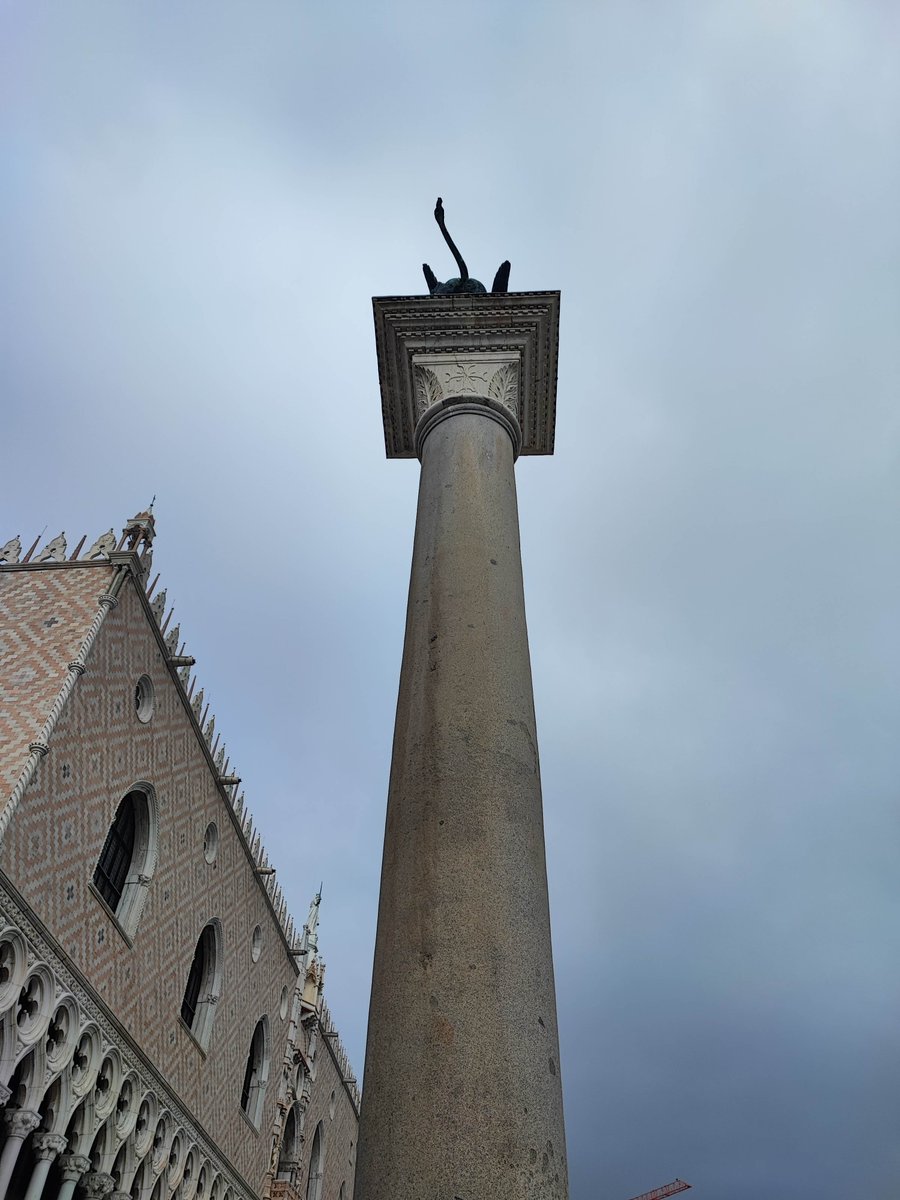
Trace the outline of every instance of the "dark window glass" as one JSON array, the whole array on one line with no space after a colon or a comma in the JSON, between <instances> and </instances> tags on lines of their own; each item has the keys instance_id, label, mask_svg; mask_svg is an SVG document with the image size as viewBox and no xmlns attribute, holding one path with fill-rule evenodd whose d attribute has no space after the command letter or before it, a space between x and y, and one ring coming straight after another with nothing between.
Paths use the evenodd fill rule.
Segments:
<instances>
[{"instance_id":1,"label":"dark window glass","mask_svg":"<svg viewBox=\"0 0 900 1200\"><path fill-rule=\"evenodd\" d=\"M261 1020L255 1028L248 1057L242 1089L241 1098L241 1107L246 1113L249 1105L251 1091L262 1063L263 1051L263 1031Z\"/></svg>"},{"instance_id":2,"label":"dark window glass","mask_svg":"<svg viewBox=\"0 0 900 1200\"><path fill-rule=\"evenodd\" d=\"M94 883L113 912L117 910L130 869L134 851L136 821L135 806L135 793L128 793L121 802L109 831L94 874Z\"/></svg>"},{"instance_id":3,"label":"dark window glass","mask_svg":"<svg viewBox=\"0 0 900 1200\"><path fill-rule=\"evenodd\" d=\"M181 1007L181 1016L189 1028L193 1028L201 987L207 966L210 960L210 938L213 932L208 925L201 933L196 946Z\"/></svg>"}]
</instances>

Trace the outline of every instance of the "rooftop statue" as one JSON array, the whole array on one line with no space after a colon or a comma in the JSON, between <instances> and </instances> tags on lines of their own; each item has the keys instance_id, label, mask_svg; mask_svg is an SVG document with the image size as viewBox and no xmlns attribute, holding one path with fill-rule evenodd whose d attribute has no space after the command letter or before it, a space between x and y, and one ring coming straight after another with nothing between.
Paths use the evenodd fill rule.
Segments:
<instances>
[{"instance_id":1,"label":"rooftop statue","mask_svg":"<svg viewBox=\"0 0 900 1200\"><path fill-rule=\"evenodd\" d=\"M449 234L445 224L442 199L438 197L434 213L435 218L445 240L452 253L460 271L460 276L440 283L428 263L423 263L423 271L431 296L437 296L461 294L486 294L487 290L481 282L469 276L466 264ZM491 288L491 293L507 293L511 262L505 260L498 269Z\"/></svg>"}]
</instances>

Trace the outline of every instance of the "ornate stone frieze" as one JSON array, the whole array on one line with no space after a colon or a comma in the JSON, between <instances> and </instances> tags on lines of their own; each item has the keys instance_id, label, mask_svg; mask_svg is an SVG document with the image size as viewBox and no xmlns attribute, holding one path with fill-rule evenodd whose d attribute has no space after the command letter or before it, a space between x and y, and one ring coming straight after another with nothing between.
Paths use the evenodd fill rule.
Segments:
<instances>
[{"instance_id":1,"label":"ornate stone frieze","mask_svg":"<svg viewBox=\"0 0 900 1200\"><path fill-rule=\"evenodd\" d=\"M560 293L556 292L522 293L420 297L381 297L373 300L387 457L412 457L416 454L415 428L424 411L449 399L491 400L515 416L522 431L521 454L553 453Z\"/></svg>"},{"instance_id":2,"label":"ornate stone frieze","mask_svg":"<svg viewBox=\"0 0 900 1200\"><path fill-rule=\"evenodd\" d=\"M431 406L454 399L492 399L499 403L521 422L521 409L519 401L519 356L515 353L476 352L468 354L417 354L413 356L413 375L415 383L416 415L420 418Z\"/></svg>"}]
</instances>

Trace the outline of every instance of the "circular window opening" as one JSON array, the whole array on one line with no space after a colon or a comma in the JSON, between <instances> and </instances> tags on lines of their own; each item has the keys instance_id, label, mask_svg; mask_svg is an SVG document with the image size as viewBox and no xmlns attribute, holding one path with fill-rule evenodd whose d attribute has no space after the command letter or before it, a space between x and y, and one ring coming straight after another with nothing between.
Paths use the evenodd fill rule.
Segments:
<instances>
[{"instance_id":1,"label":"circular window opening","mask_svg":"<svg viewBox=\"0 0 900 1200\"><path fill-rule=\"evenodd\" d=\"M254 962L258 961L261 953L262 945L262 933L260 925L256 925L253 931L251 941L251 957Z\"/></svg>"},{"instance_id":2,"label":"circular window opening","mask_svg":"<svg viewBox=\"0 0 900 1200\"><path fill-rule=\"evenodd\" d=\"M144 723L150 722L154 709L154 690L152 680L146 675L142 675L136 683L134 699L136 713L139 720Z\"/></svg>"},{"instance_id":3,"label":"circular window opening","mask_svg":"<svg viewBox=\"0 0 900 1200\"><path fill-rule=\"evenodd\" d=\"M219 840L219 835L218 828L215 822L210 822L205 831L203 845L204 856L207 863L211 864L215 862L217 856Z\"/></svg>"},{"instance_id":4,"label":"circular window opening","mask_svg":"<svg viewBox=\"0 0 900 1200\"><path fill-rule=\"evenodd\" d=\"M287 986L283 986L281 994L280 1007L280 1015L282 1019L285 1019L288 1011L289 993Z\"/></svg>"}]
</instances>

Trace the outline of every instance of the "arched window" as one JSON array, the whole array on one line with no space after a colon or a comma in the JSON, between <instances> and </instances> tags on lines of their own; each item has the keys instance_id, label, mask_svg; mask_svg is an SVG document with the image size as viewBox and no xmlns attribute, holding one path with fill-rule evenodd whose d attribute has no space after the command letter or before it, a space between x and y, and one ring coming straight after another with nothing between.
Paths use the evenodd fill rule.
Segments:
<instances>
[{"instance_id":1,"label":"arched window","mask_svg":"<svg viewBox=\"0 0 900 1200\"><path fill-rule=\"evenodd\" d=\"M301 1154L300 1127L296 1104L289 1110L285 1123L279 1155L277 1174L278 1180L285 1180L294 1181Z\"/></svg>"},{"instance_id":2,"label":"arched window","mask_svg":"<svg viewBox=\"0 0 900 1200\"><path fill-rule=\"evenodd\" d=\"M323 1125L321 1120L316 1128L311 1149L309 1171L306 1194L306 1200L321 1200L324 1166L323 1139Z\"/></svg>"},{"instance_id":3,"label":"arched window","mask_svg":"<svg viewBox=\"0 0 900 1200\"><path fill-rule=\"evenodd\" d=\"M129 793L120 803L113 823L108 832L94 875L94 882L104 899L113 911L117 910L129 872L134 850L136 820L135 815L136 802L134 793Z\"/></svg>"},{"instance_id":4,"label":"arched window","mask_svg":"<svg viewBox=\"0 0 900 1200\"><path fill-rule=\"evenodd\" d=\"M207 1048L211 1033L216 1003L220 994L222 973L221 928L217 920L209 923L202 930L197 942L189 972L181 1007L181 1017L203 1049Z\"/></svg>"},{"instance_id":5,"label":"arched window","mask_svg":"<svg viewBox=\"0 0 900 1200\"><path fill-rule=\"evenodd\" d=\"M251 1041L245 1072L241 1095L241 1107L255 1126L259 1127L264 1096L269 1070L269 1042L267 1017L262 1017L257 1023Z\"/></svg>"},{"instance_id":6,"label":"arched window","mask_svg":"<svg viewBox=\"0 0 900 1200\"><path fill-rule=\"evenodd\" d=\"M108 832L93 875L93 884L127 934L133 935L137 927L149 884L156 864L158 833L158 819L154 789L148 784L140 784L127 793L120 803Z\"/></svg>"}]
</instances>

